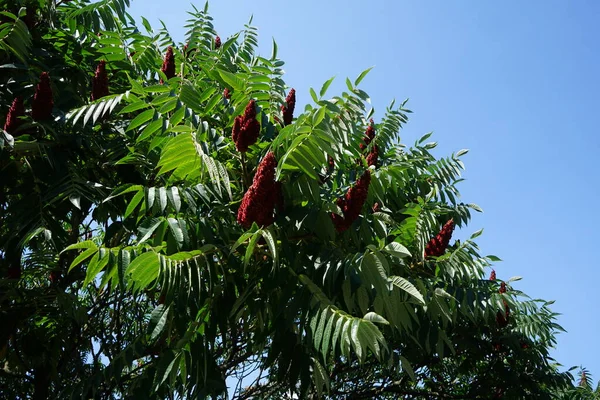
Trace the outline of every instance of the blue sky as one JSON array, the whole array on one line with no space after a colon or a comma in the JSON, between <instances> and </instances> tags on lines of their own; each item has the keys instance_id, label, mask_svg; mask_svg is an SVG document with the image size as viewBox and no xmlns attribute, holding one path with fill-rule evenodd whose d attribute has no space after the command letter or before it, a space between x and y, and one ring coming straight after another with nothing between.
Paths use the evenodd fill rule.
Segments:
<instances>
[{"instance_id":1,"label":"blue sky","mask_svg":"<svg viewBox=\"0 0 600 400\"><path fill-rule=\"evenodd\" d=\"M596 250L600 248L600 217L594 205L600 194L597 160L600 154L600 142L595 115L599 115L600 71L600 3L594 0L562 1L555 0L501 1L433 0L425 2L409 1L308 0L292 2L265 0L215 0L209 5L215 26L222 39L240 30L253 13L263 54L270 55L272 36L279 44L279 57L286 61L286 82L298 91L299 104L309 101L308 87L319 88L328 77L337 77L328 94L342 91L346 75L353 78L369 66L376 66L360 86L370 94L378 117L392 99L411 98L407 106L414 111L402 134L402 141L410 145L423 134L433 130L440 157L467 147L465 180L460 188L463 201L477 203L486 211L473 219L469 232L486 228L479 241L483 254L494 254L505 260L496 266L499 279L519 275L524 279L514 285L534 298L555 299L554 310L563 314L558 321L569 332L560 336L556 359L566 366L583 365L600 378L600 359L596 340L600 327L594 304L600 275ZM132 0L132 16L145 15L156 28L160 17L177 40L183 40L189 1ZM201 9L205 2L194 3Z\"/></svg>"}]
</instances>

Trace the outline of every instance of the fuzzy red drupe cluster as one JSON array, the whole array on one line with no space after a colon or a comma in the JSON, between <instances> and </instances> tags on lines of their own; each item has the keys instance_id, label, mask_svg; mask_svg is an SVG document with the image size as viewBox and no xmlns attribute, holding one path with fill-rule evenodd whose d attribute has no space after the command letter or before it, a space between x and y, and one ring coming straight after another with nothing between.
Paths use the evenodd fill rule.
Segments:
<instances>
[{"instance_id":1,"label":"fuzzy red drupe cluster","mask_svg":"<svg viewBox=\"0 0 600 400\"><path fill-rule=\"evenodd\" d=\"M54 104L52 90L50 84L50 78L47 72L43 72L40 77L39 84L38 82L32 103L32 118L36 121L42 121L51 119L52 115L52 111Z\"/></svg>"},{"instance_id":2,"label":"fuzzy red drupe cluster","mask_svg":"<svg viewBox=\"0 0 600 400\"><path fill-rule=\"evenodd\" d=\"M25 109L22 97L16 97L13 101L11 106L9 109L4 126L4 130L9 133L13 133L23 122L19 117L25 116Z\"/></svg>"},{"instance_id":3,"label":"fuzzy red drupe cluster","mask_svg":"<svg viewBox=\"0 0 600 400\"><path fill-rule=\"evenodd\" d=\"M498 311L496 317L496 321L499 327L502 328L506 326L509 323L510 311L509 307L507 302L503 298L504 312ZM500 294L504 294L508 291L507 290L505 282L501 282L501 285L499 291Z\"/></svg>"},{"instance_id":4,"label":"fuzzy red drupe cluster","mask_svg":"<svg viewBox=\"0 0 600 400\"><path fill-rule=\"evenodd\" d=\"M375 133L374 122L372 118L369 125L366 130L363 140L364 143L360 143L359 147L363 152L374 139L376 132ZM377 166L378 156L379 155L378 150L378 145L373 145L371 150L367 156L366 159L368 166Z\"/></svg>"},{"instance_id":5,"label":"fuzzy red drupe cluster","mask_svg":"<svg viewBox=\"0 0 600 400\"><path fill-rule=\"evenodd\" d=\"M438 257L444 254L447 247L452 236L452 233L455 227L454 221L451 218L442 228L438 234L428 242L425 248L425 257L435 256Z\"/></svg>"},{"instance_id":6,"label":"fuzzy red drupe cluster","mask_svg":"<svg viewBox=\"0 0 600 400\"><path fill-rule=\"evenodd\" d=\"M274 221L274 213L275 207L281 200L281 185L275 181L275 174L277 162L273 153L269 152L263 159L259 165L252 184L245 193L238 211L237 220L241 226L247 229L255 222L262 227L270 226Z\"/></svg>"},{"instance_id":7,"label":"fuzzy red drupe cluster","mask_svg":"<svg viewBox=\"0 0 600 400\"><path fill-rule=\"evenodd\" d=\"M106 72L106 63L103 59L98 65L96 70L95 75L92 81L92 88L91 99L92 101L97 100L109 94L108 76Z\"/></svg>"},{"instance_id":8,"label":"fuzzy red drupe cluster","mask_svg":"<svg viewBox=\"0 0 600 400\"><path fill-rule=\"evenodd\" d=\"M375 133L374 122L372 118L365 132L365 137L363 138L363 142L359 146L362 152L371 142L375 137Z\"/></svg>"},{"instance_id":9,"label":"fuzzy red drupe cluster","mask_svg":"<svg viewBox=\"0 0 600 400\"><path fill-rule=\"evenodd\" d=\"M370 171L366 170L353 187L350 188L344 197L338 199L337 204L341 209L343 213L343 217L337 214L333 213L331 215L332 220L337 231L342 232L348 229L359 216L363 206L367 198L371 178Z\"/></svg>"},{"instance_id":10,"label":"fuzzy red drupe cluster","mask_svg":"<svg viewBox=\"0 0 600 400\"><path fill-rule=\"evenodd\" d=\"M368 166L377 166L378 156L378 146L376 145L374 145L371 151L368 155L366 159Z\"/></svg>"},{"instance_id":11,"label":"fuzzy red drupe cluster","mask_svg":"<svg viewBox=\"0 0 600 400\"><path fill-rule=\"evenodd\" d=\"M292 88L288 94L286 98L286 104L281 106L281 108L283 115L284 125L286 126L291 124L293 120L293 115L295 107L296 101L295 89Z\"/></svg>"},{"instance_id":12,"label":"fuzzy red drupe cluster","mask_svg":"<svg viewBox=\"0 0 600 400\"><path fill-rule=\"evenodd\" d=\"M161 70L169 80L175 76L175 69L176 71L174 55L172 46L169 46L162 65ZM161 78L160 82L162 85L163 81Z\"/></svg>"},{"instance_id":13,"label":"fuzzy red drupe cluster","mask_svg":"<svg viewBox=\"0 0 600 400\"><path fill-rule=\"evenodd\" d=\"M246 152L250 146L257 142L260 131L260 125L256 118L256 105L254 100L250 100L245 109L244 114L235 118L232 130L232 138L239 152Z\"/></svg>"}]
</instances>

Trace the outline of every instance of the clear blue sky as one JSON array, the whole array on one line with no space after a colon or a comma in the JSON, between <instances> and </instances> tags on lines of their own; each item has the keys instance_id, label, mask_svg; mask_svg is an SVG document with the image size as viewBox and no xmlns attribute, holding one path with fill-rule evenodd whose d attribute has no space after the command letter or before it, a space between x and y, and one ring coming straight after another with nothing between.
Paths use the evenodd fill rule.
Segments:
<instances>
[{"instance_id":1,"label":"clear blue sky","mask_svg":"<svg viewBox=\"0 0 600 400\"><path fill-rule=\"evenodd\" d=\"M328 94L343 91L345 76L354 78L365 68L376 66L360 86L370 94L378 117L392 98L410 98L409 107L414 111L401 139L410 145L425 132L434 131L434 139L440 142L439 157L467 147L465 182L461 185L462 201L478 203L486 212L473 218L469 231L486 228L479 242L484 254L494 254L504 259L496 268L499 278L506 279L517 274L525 278L515 285L533 297L556 300L554 310L563 314L558 320L569 333L560 335L556 359L566 366L583 365L590 369L595 378L600 378L600 355L597 342L600 324L596 309L600 268L597 253L600 248L600 217L595 203L600 196L599 182L600 136L597 131L600 102L600 2L595 0L415 1L306 0L302 1L242 0L215 0L209 5L217 31L223 39L240 30L253 13L262 53L269 56L273 36L279 45L279 55L286 63L286 82L297 90L300 104L309 101L308 87L319 88L328 77L338 76ZM156 28L161 17L177 41L182 41L190 0L132 0L132 16L145 15ZM194 3L201 9L204 1Z\"/></svg>"}]
</instances>

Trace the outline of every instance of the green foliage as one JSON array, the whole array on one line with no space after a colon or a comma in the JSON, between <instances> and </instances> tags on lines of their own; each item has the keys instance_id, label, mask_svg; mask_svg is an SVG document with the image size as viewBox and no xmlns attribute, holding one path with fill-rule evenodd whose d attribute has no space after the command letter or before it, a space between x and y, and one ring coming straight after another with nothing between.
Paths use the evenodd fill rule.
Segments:
<instances>
[{"instance_id":1,"label":"green foliage","mask_svg":"<svg viewBox=\"0 0 600 400\"><path fill-rule=\"evenodd\" d=\"M572 374L560 372L549 354L560 328L548 302L530 299L507 282L507 293L499 293L500 283L484 277L498 257L481 255L476 242L480 230L464 241L454 241L440 257L425 257L426 245L450 218L464 230L478 205L461 202L457 186L462 179L464 149L446 158L435 158L429 133L409 147L401 143L400 133L409 113L405 103L391 103L380 117L368 105L369 96L358 86L370 69L364 71L338 96L325 97L333 78L308 94L312 100L289 126L283 126L282 107L287 89L275 41L270 59L257 55L257 29L249 23L217 48L208 6L190 11L185 45L175 43L164 26L156 31L143 19L144 34L126 12L127 0L57 2L42 0L6 7L0 27L0 63L9 74L0 81L0 116L4 117L15 95L24 97L27 112L18 131L0 136L0 311L3 324L0 330L0 383L9 397L60 398L203 398L207 397L278 398L292 394L307 398L550 398L583 391L572 386ZM236 215L261 160L269 150L277 159L276 179L282 184L282 200L272 225L241 228ZM343 213L336 203L366 170L365 154L378 146L378 165L370 167L371 183L359 217L343 234L336 231L330 215ZM240 155L231 138L232 125L254 98L261 130L258 142ZM50 74L54 96L53 121L35 122L28 116L37 78L42 70ZM90 102L91 80L100 60L106 61L111 95ZM177 76L167 80L160 68L168 45L174 47ZM364 151L360 149L370 117L377 117L375 138ZM227 389L227 378L239 380L237 387Z\"/></svg>"}]
</instances>

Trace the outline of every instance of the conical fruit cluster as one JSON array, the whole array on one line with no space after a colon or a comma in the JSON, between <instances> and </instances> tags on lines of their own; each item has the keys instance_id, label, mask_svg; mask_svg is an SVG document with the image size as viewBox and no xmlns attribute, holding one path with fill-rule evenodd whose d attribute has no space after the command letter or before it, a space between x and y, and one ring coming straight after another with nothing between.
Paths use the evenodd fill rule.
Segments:
<instances>
[{"instance_id":1,"label":"conical fruit cluster","mask_svg":"<svg viewBox=\"0 0 600 400\"><path fill-rule=\"evenodd\" d=\"M359 146L362 151L366 149L370 143L374 140L376 132L375 133L374 122L372 118L368 127L367 127L363 141ZM377 151L379 150L377 145L373 145L369 153L366 158L367 164L369 166L377 166L379 152Z\"/></svg>"},{"instance_id":2,"label":"conical fruit cluster","mask_svg":"<svg viewBox=\"0 0 600 400\"><path fill-rule=\"evenodd\" d=\"M51 119L52 115L52 111L54 104L52 90L50 84L50 78L47 72L43 72L40 77L39 83L37 84L32 103L32 117L34 120L39 122Z\"/></svg>"},{"instance_id":3,"label":"conical fruit cluster","mask_svg":"<svg viewBox=\"0 0 600 400\"><path fill-rule=\"evenodd\" d=\"M9 109L4 126L4 130L9 133L12 133L24 122L19 118L25 116L25 110L23 101L22 97L16 97L13 101L11 106Z\"/></svg>"},{"instance_id":4,"label":"conical fruit cluster","mask_svg":"<svg viewBox=\"0 0 600 400\"><path fill-rule=\"evenodd\" d=\"M174 55L172 46L169 46L162 65L161 70L169 80L175 76L175 69L176 71ZM162 85L163 81L161 78L160 82Z\"/></svg>"},{"instance_id":5,"label":"conical fruit cluster","mask_svg":"<svg viewBox=\"0 0 600 400\"><path fill-rule=\"evenodd\" d=\"M295 89L292 88L288 94L286 98L286 105L282 105L281 108L283 115L284 125L286 126L291 124L293 120L293 115L295 107L296 102Z\"/></svg>"},{"instance_id":6,"label":"conical fruit cluster","mask_svg":"<svg viewBox=\"0 0 600 400\"><path fill-rule=\"evenodd\" d=\"M425 248L425 257L435 256L436 257L443 255L449 243L452 236L452 233L455 227L454 221L451 218L442 228L438 234L428 242Z\"/></svg>"},{"instance_id":7,"label":"conical fruit cluster","mask_svg":"<svg viewBox=\"0 0 600 400\"><path fill-rule=\"evenodd\" d=\"M241 205L238 211L237 220L241 226L247 229L255 222L262 227L270 226L274 221L274 214L275 206L281 202L281 187L279 183L275 181L275 174L277 162L273 153L269 152L263 159L259 165L252 184L248 189L243 197Z\"/></svg>"},{"instance_id":8,"label":"conical fruit cluster","mask_svg":"<svg viewBox=\"0 0 600 400\"><path fill-rule=\"evenodd\" d=\"M94 101L108 95L109 93L108 76L106 72L106 63L103 59L98 65L96 70L95 75L92 81L92 89L91 100Z\"/></svg>"},{"instance_id":9,"label":"conical fruit cluster","mask_svg":"<svg viewBox=\"0 0 600 400\"><path fill-rule=\"evenodd\" d=\"M260 131L260 125L256 118L256 105L254 100L250 100L245 109L244 114L235 118L232 130L232 138L239 152L246 152L250 146L257 142Z\"/></svg>"},{"instance_id":10,"label":"conical fruit cluster","mask_svg":"<svg viewBox=\"0 0 600 400\"><path fill-rule=\"evenodd\" d=\"M342 232L348 229L359 216L363 206L367 198L371 178L370 171L366 170L353 187L350 188L344 197L338 199L337 204L341 209L343 213L343 217L334 213L330 214L335 227L338 232Z\"/></svg>"},{"instance_id":11,"label":"conical fruit cluster","mask_svg":"<svg viewBox=\"0 0 600 400\"><path fill-rule=\"evenodd\" d=\"M499 327L503 328L509 323L510 311L509 307L507 302L503 298L504 312L500 311L498 311L496 317L496 321ZM507 291L505 282L501 282L501 285L499 291L500 294L505 294Z\"/></svg>"},{"instance_id":12,"label":"conical fruit cluster","mask_svg":"<svg viewBox=\"0 0 600 400\"><path fill-rule=\"evenodd\" d=\"M371 142L375 137L374 121L371 118L369 126L367 128L365 133L365 137L363 139L364 145L362 142L359 146L361 150L364 150Z\"/></svg>"},{"instance_id":13,"label":"conical fruit cluster","mask_svg":"<svg viewBox=\"0 0 600 400\"><path fill-rule=\"evenodd\" d=\"M371 152L368 155L366 159L368 166L377 166L378 158L378 147L377 145L373 145Z\"/></svg>"}]
</instances>

